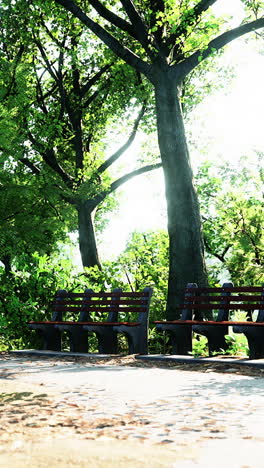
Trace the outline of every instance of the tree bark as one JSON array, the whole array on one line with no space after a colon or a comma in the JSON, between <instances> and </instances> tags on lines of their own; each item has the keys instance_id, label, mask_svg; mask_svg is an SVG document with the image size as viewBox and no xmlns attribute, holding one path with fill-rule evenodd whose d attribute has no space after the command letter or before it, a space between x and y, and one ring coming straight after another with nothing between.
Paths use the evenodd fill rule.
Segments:
<instances>
[{"instance_id":1,"label":"tree bark","mask_svg":"<svg viewBox=\"0 0 264 468\"><path fill-rule=\"evenodd\" d=\"M169 244L169 255L170 261L169 268L168 291L166 318L172 320L179 317L180 312L177 308L183 299L183 290L189 282L194 282L201 286L207 285L207 276L204 258L204 249L199 206L197 195L193 183L193 175L189 157L180 101L178 93L179 89L175 78L170 77L169 70L161 70L159 74L155 87L157 122L159 144L164 173L167 204Z\"/></svg>"},{"instance_id":2,"label":"tree bark","mask_svg":"<svg viewBox=\"0 0 264 468\"><path fill-rule=\"evenodd\" d=\"M97 248L92 214L95 207L89 201L81 201L77 207L78 213L78 221L79 243L79 247L81 255L83 267L89 267L98 266L99 269L101 269L101 265L98 254Z\"/></svg>"},{"instance_id":3,"label":"tree bark","mask_svg":"<svg viewBox=\"0 0 264 468\"><path fill-rule=\"evenodd\" d=\"M0 260L4 265L6 275L10 275L12 271L11 258L11 256L7 254L5 255L3 255Z\"/></svg>"}]
</instances>

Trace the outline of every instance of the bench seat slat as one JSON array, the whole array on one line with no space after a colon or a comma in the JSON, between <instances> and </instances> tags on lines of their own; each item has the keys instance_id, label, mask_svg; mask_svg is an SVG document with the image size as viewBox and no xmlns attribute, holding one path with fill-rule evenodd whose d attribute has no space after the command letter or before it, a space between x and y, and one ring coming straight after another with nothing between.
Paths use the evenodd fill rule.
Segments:
<instances>
[{"instance_id":1,"label":"bench seat slat","mask_svg":"<svg viewBox=\"0 0 264 468\"><path fill-rule=\"evenodd\" d=\"M93 321L85 322L65 321L31 321L26 323L30 324L57 325L79 325L81 326L86 325L90 325L95 326L93 325L106 326L116 326L120 325L133 326L138 326L141 324L138 322L99 322Z\"/></svg>"},{"instance_id":2,"label":"bench seat slat","mask_svg":"<svg viewBox=\"0 0 264 468\"><path fill-rule=\"evenodd\" d=\"M95 293L97 292L77 293L69 293L64 297L73 298L87 298L91 297L100 298L104 297L105 298L109 297L110 298L114 298L118 297L118 298L122 297L126 298L140 298L145 297L147 296L145 292L144 291L140 292L131 292L117 291L114 291L110 292L103 292Z\"/></svg>"},{"instance_id":3,"label":"bench seat slat","mask_svg":"<svg viewBox=\"0 0 264 468\"><path fill-rule=\"evenodd\" d=\"M206 321L186 320L177 320L173 321L155 321L152 323L156 324L160 324L187 325L193 325L224 326L231 326L235 325L250 326L264 326L264 322L239 321Z\"/></svg>"},{"instance_id":4,"label":"bench seat slat","mask_svg":"<svg viewBox=\"0 0 264 468\"><path fill-rule=\"evenodd\" d=\"M236 295L224 296L221 294L217 296L209 296L203 295L199 296L193 295L188 296L188 302L194 301L195 303L204 301L207 303L210 301L214 302L218 302L222 300L228 302L241 301L260 302L263 300L263 296L259 295L240 295L242 294Z\"/></svg>"},{"instance_id":5,"label":"bench seat slat","mask_svg":"<svg viewBox=\"0 0 264 468\"><path fill-rule=\"evenodd\" d=\"M82 325L88 325L110 326L116 326L123 325L131 327L142 325L138 322L78 322Z\"/></svg>"},{"instance_id":6,"label":"bench seat slat","mask_svg":"<svg viewBox=\"0 0 264 468\"><path fill-rule=\"evenodd\" d=\"M118 310L118 312L127 312L132 313L147 312L147 307L134 307L136 306L130 307L119 307L117 310L116 306L110 307L109 306L105 307L94 306L90 306L88 310L90 314L91 311L92 312L109 313L112 309L113 311ZM84 309L86 308L80 306L76 307L70 306L72 307L68 307L66 306L59 309L58 310L58 311L67 312L77 313L87 309Z\"/></svg>"},{"instance_id":7,"label":"bench seat slat","mask_svg":"<svg viewBox=\"0 0 264 468\"><path fill-rule=\"evenodd\" d=\"M264 287L259 286L261 287L215 287L209 288L211 287L205 288L198 288L200 287L194 288L185 288L184 291L189 293L189 292L193 293L194 291L198 293L204 292L213 293L229 292L233 293L240 292L260 292L260 293L264 291Z\"/></svg>"},{"instance_id":8,"label":"bench seat slat","mask_svg":"<svg viewBox=\"0 0 264 468\"><path fill-rule=\"evenodd\" d=\"M197 304L191 303L193 304L184 304L179 308L182 309L204 309L212 310L216 309L231 310L245 310L260 309L264 309L264 304L255 303L251 304L239 304L241 303L235 304Z\"/></svg>"}]
</instances>

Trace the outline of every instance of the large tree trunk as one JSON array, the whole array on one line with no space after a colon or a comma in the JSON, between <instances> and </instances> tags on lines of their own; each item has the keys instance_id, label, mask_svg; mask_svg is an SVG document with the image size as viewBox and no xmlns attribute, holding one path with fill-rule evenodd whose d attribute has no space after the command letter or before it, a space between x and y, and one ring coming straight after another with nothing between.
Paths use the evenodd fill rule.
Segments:
<instances>
[{"instance_id":1,"label":"large tree trunk","mask_svg":"<svg viewBox=\"0 0 264 468\"><path fill-rule=\"evenodd\" d=\"M182 301L184 288L188 282L196 282L200 286L207 286L207 277L204 259L204 252L199 205L196 192L193 183L193 175L190 162L177 86L174 79L169 78L169 73L162 72L155 88L158 136L160 150L164 173L167 204L169 243L169 278L168 282L167 319L175 319L179 317L179 311L177 307Z\"/></svg>"},{"instance_id":2,"label":"large tree trunk","mask_svg":"<svg viewBox=\"0 0 264 468\"><path fill-rule=\"evenodd\" d=\"M93 219L92 214L94 208L89 201L81 201L77 207L78 211L78 219L79 241L79 247L81 255L82 261L84 267L89 267L98 266L101 270L101 266L98 254L93 223Z\"/></svg>"}]
</instances>

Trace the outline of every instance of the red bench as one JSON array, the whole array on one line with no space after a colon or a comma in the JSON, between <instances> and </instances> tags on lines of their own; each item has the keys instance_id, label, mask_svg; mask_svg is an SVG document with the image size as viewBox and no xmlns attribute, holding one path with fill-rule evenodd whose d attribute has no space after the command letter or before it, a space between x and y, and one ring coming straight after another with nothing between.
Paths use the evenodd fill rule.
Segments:
<instances>
[{"instance_id":1,"label":"red bench","mask_svg":"<svg viewBox=\"0 0 264 468\"><path fill-rule=\"evenodd\" d=\"M118 332L125 335L128 341L129 354L148 354L148 340L149 309L152 292L152 288L146 288L141 292L123 292L120 288L110 292L102 292L96 293L88 288L82 293L70 293L62 289L57 292L53 303L51 320L43 321L28 321L29 328L37 331L43 339L43 349L61 351L61 336L64 331L69 335L70 352L88 352L89 334L93 332L97 335L99 353L106 354L114 354L118 352L117 339Z\"/></svg>"},{"instance_id":2,"label":"red bench","mask_svg":"<svg viewBox=\"0 0 264 468\"><path fill-rule=\"evenodd\" d=\"M216 288L198 288L194 282L186 286L184 302L180 308L181 312L181 319L173 321L155 321L156 328L161 331L166 331L170 334L173 354L189 354L192 350L192 331L205 336L208 338L209 356L216 352L220 352L227 349L227 344L224 336L228 334L228 327L232 325L234 333L244 333L247 338L249 347L249 359L264 358L264 285L261 287L233 287L232 283L225 283L222 287ZM230 319L231 312L238 311L246 311L247 316L245 321L235 321ZM217 311L217 317L212 320L207 320L202 318L205 312L212 314ZM253 322L253 312L257 310L257 318Z\"/></svg>"}]
</instances>

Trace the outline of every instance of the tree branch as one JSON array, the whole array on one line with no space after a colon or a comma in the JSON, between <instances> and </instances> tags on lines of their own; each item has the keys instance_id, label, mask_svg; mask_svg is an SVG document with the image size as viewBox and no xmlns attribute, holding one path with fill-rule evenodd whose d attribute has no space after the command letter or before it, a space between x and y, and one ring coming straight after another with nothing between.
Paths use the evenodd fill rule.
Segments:
<instances>
[{"instance_id":1,"label":"tree branch","mask_svg":"<svg viewBox=\"0 0 264 468\"><path fill-rule=\"evenodd\" d=\"M110 63L101 68L92 78L88 80L86 84L81 87L80 93L81 97L85 96L85 95L96 82L99 81L100 77L108 70L110 69L113 64L114 63Z\"/></svg>"},{"instance_id":2,"label":"tree branch","mask_svg":"<svg viewBox=\"0 0 264 468\"><path fill-rule=\"evenodd\" d=\"M149 25L152 30L152 32L154 39L153 44L160 53L160 57L168 57L170 54L170 50L165 40L163 40L165 31L166 27L164 28L165 25L161 23L162 24L157 23L157 19L156 14L158 12L165 13L165 0L149 0L149 11L148 17L148 21Z\"/></svg>"},{"instance_id":3,"label":"tree branch","mask_svg":"<svg viewBox=\"0 0 264 468\"><path fill-rule=\"evenodd\" d=\"M107 97L110 89L110 85L111 83L110 79L107 79L103 84L102 86L97 88L83 103L82 101L82 108L85 109L100 95L101 95L102 100L105 100Z\"/></svg>"},{"instance_id":4,"label":"tree branch","mask_svg":"<svg viewBox=\"0 0 264 468\"><path fill-rule=\"evenodd\" d=\"M31 172L37 175L38 175L42 172L27 158L19 158L20 163L21 162L31 170Z\"/></svg>"},{"instance_id":5,"label":"tree branch","mask_svg":"<svg viewBox=\"0 0 264 468\"><path fill-rule=\"evenodd\" d=\"M39 143L29 131L28 134L28 138L37 149L43 159L52 170L57 173L66 185L67 187L72 188L72 180L71 176L66 173L57 161L54 150L51 148L45 148L40 142Z\"/></svg>"},{"instance_id":6,"label":"tree branch","mask_svg":"<svg viewBox=\"0 0 264 468\"><path fill-rule=\"evenodd\" d=\"M136 37L152 61L156 61L157 58L155 53L151 50L150 45L152 41L149 37L149 32L140 15L133 4L132 0L120 0L136 32ZM162 40L162 33L159 37L159 34L153 33L154 40L153 45L159 53L161 59L164 59L168 55L169 51L165 45Z\"/></svg>"},{"instance_id":7,"label":"tree branch","mask_svg":"<svg viewBox=\"0 0 264 468\"><path fill-rule=\"evenodd\" d=\"M53 69L52 66L49 61L44 49L43 48L41 42L36 38L34 39L35 43L37 46L45 63L50 74L53 79L57 82L58 82L57 74L56 73Z\"/></svg>"},{"instance_id":8,"label":"tree branch","mask_svg":"<svg viewBox=\"0 0 264 468\"><path fill-rule=\"evenodd\" d=\"M128 149L134 140L138 129L139 124L145 112L146 107L143 105L134 123L132 131L129 137L124 145L123 145L99 167L97 171L98 173L102 173L112 165L115 161L119 159L124 152Z\"/></svg>"},{"instance_id":9,"label":"tree branch","mask_svg":"<svg viewBox=\"0 0 264 468\"><path fill-rule=\"evenodd\" d=\"M100 94L107 86L104 86L100 89L96 89L92 95L90 95L88 99L82 104L82 108L84 109L88 107Z\"/></svg>"},{"instance_id":10,"label":"tree branch","mask_svg":"<svg viewBox=\"0 0 264 468\"><path fill-rule=\"evenodd\" d=\"M43 95L40 78L38 76L35 64L35 62L33 59L33 67L35 72L36 80L36 101L44 114L47 115L48 113L48 111L45 103L45 99ZM49 94L47 94L46 97L49 97Z\"/></svg>"},{"instance_id":11,"label":"tree branch","mask_svg":"<svg viewBox=\"0 0 264 468\"><path fill-rule=\"evenodd\" d=\"M189 57L182 62L171 67L172 71L178 74L180 68L182 72L181 75L182 79L199 64L203 60L207 58L214 52L221 49L229 43L238 38L248 33L264 27L264 17L259 19L242 25L238 27L224 33L211 41L206 48L207 49L197 51Z\"/></svg>"},{"instance_id":12,"label":"tree branch","mask_svg":"<svg viewBox=\"0 0 264 468\"><path fill-rule=\"evenodd\" d=\"M146 51L149 51L149 47L148 34L146 27L142 19L131 0L121 0L122 5L128 16L132 24L136 34L136 37L142 45Z\"/></svg>"},{"instance_id":13,"label":"tree branch","mask_svg":"<svg viewBox=\"0 0 264 468\"><path fill-rule=\"evenodd\" d=\"M5 93L2 99L4 100L5 99L11 94L12 89L15 82L16 76L16 71L18 64L19 64L25 49L23 43L19 48L19 49L13 61L13 68L10 82L9 83Z\"/></svg>"},{"instance_id":14,"label":"tree branch","mask_svg":"<svg viewBox=\"0 0 264 468\"><path fill-rule=\"evenodd\" d=\"M137 36L136 32L131 24L117 15L101 4L101 2L97 0L89 0L89 2L93 7L99 14L101 16L111 23L112 24L117 27L123 31L128 33L131 36L136 39L138 37Z\"/></svg>"},{"instance_id":15,"label":"tree branch","mask_svg":"<svg viewBox=\"0 0 264 468\"><path fill-rule=\"evenodd\" d=\"M223 263L225 263L226 262L225 257L226 254L231 247L231 245L227 245L223 251L222 254L218 254L217 252L213 251L208 242L207 241L206 237L204 235L204 243L207 251L213 256L219 260Z\"/></svg>"},{"instance_id":16,"label":"tree branch","mask_svg":"<svg viewBox=\"0 0 264 468\"><path fill-rule=\"evenodd\" d=\"M102 27L90 18L71 0L54 0L61 5L69 11L91 30L98 38L102 40L106 46L110 48L116 55L138 71L146 75L150 80L150 72L151 66L142 60L135 54L131 50L124 46L116 39Z\"/></svg>"},{"instance_id":17,"label":"tree branch","mask_svg":"<svg viewBox=\"0 0 264 468\"><path fill-rule=\"evenodd\" d=\"M158 169L162 167L162 163L156 163L158 164L148 165L143 167L135 170L121 177L112 183L108 192L108 194L111 193L117 189L122 185L131 179L135 177L144 173L149 172L153 170Z\"/></svg>"},{"instance_id":18,"label":"tree branch","mask_svg":"<svg viewBox=\"0 0 264 468\"><path fill-rule=\"evenodd\" d=\"M194 25L199 18L208 8L214 4L218 0L202 0L192 8L190 9L189 13L189 17L188 19L188 15L184 15L184 19L180 23L175 33L170 36L166 42L168 46L174 44L177 38L181 36L186 34L188 26Z\"/></svg>"},{"instance_id":19,"label":"tree branch","mask_svg":"<svg viewBox=\"0 0 264 468\"><path fill-rule=\"evenodd\" d=\"M193 10L193 14L195 17L196 20L203 12L209 10L207 9L219 0L200 0L199 3L194 6Z\"/></svg>"},{"instance_id":20,"label":"tree branch","mask_svg":"<svg viewBox=\"0 0 264 468\"><path fill-rule=\"evenodd\" d=\"M121 177L115 181L111 184L109 189L99 194L92 200L92 205L94 210L106 197L106 196L118 189L119 187L131 179L137 176L150 171L160 168L163 165L160 163L156 163L158 164L149 165L133 171Z\"/></svg>"},{"instance_id":21,"label":"tree branch","mask_svg":"<svg viewBox=\"0 0 264 468\"><path fill-rule=\"evenodd\" d=\"M65 37L61 43L52 33L49 28L48 28L44 19L44 15L41 15L41 19L40 23L46 31L48 35L52 40L59 48L64 47L65 43Z\"/></svg>"}]
</instances>

